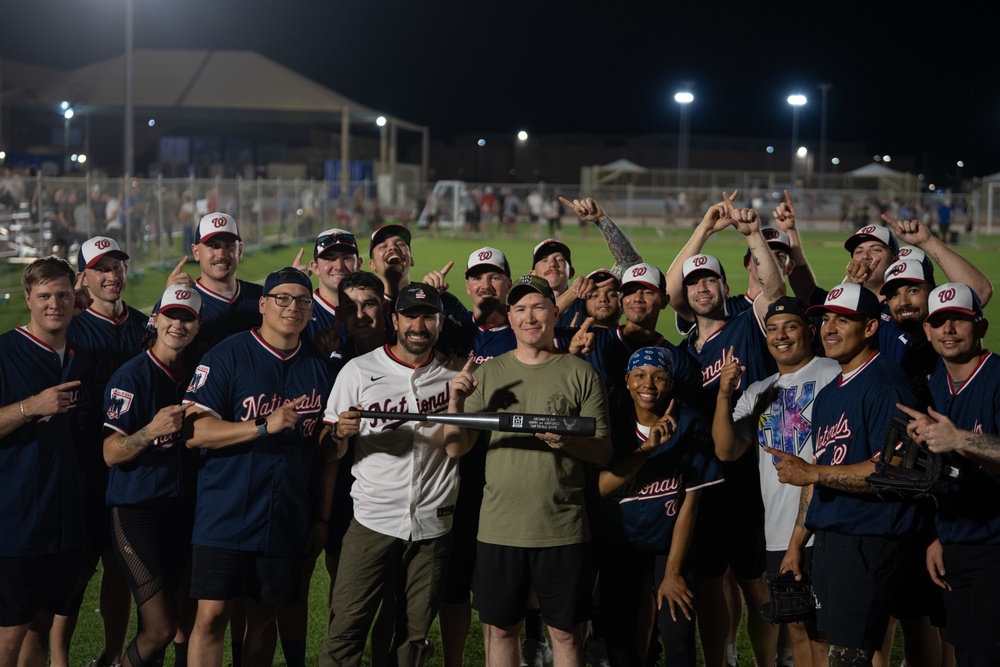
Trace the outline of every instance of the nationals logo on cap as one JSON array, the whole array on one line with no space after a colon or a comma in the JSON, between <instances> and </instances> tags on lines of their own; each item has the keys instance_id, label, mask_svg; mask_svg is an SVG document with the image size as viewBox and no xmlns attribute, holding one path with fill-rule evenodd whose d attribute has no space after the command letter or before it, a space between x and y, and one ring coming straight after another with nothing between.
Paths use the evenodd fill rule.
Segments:
<instances>
[{"instance_id":1,"label":"nationals logo on cap","mask_svg":"<svg viewBox=\"0 0 1000 667\"><path fill-rule=\"evenodd\" d=\"M503 252L495 248L489 247L483 247L472 252L469 256L467 264L467 269L465 273L466 279L472 275L482 273L488 271L498 271L510 277L510 268L507 260Z\"/></svg>"},{"instance_id":2,"label":"nationals logo on cap","mask_svg":"<svg viewBox=\"0 0 1000 667\"><path fill-rule=\"evenodd\" d=\"M899 255L899 247L898 242L887 227L879 225L867 225L858 230L855 234L848 238L844 245L848 252L853 253L856 247L862 243L869 241L877 241L889 247L890 251L895 255Z\"/></svg>"},{"instance_id":3,"label":"nationals logo on cap","mask_svg":"<svg viewBox=\"0 0 1000 667\"><path fill-rule=\"evenodd\" d=\"M197 290L181 285L172 285L165 290L161 298L156 312L158 313L173 309L180 309L188 311L196 317L200 317L202 302L201 296Z\"/></svg>"},{"instance_id":4,"label":"nationals logo on cap","mask_svg":"<svg viewBox=\"0 0 1000 667\"><path fill-rule=\"evenodd\" d=\"M107 255L122 261L129 261L129 256L121 250L119 244L113 238L97 236L87 240L80 247L78 254L78 270L82 271L87 268L91 268L102 258Z\"/></svg>"},{"instance_id":5,"label":"nationals logo on cap","mask_svg":"<svg viewBox=\"0 0 1000 667\"><path fill-rule=\"evenodd\" d=\"M660 292L665 292L665 278L661 272L654 266L644 263L640 263L627 268L624 272L620 291L624 294L635 290L628 289L629 284ZM707 257L702 256L703 260Z\"/></svg>"},{"instance_id":6,"label":"nationals logo on cap","mask_svg":"<svg viewBox=\"0 0 1000 667\"><path fill-rule=\"evenodd\" d=\"M221 234L225 234L234 237L234 240L240 241L241 239L235 219L231 216L227 214L219 212L214 212L203 216L198 225L195 243L198 244L205 243L211 238Z\"/></svg>"},{"instance_id":7,"label":"nationals logo on cap","mask_svg":"<svg viewBox=\"0 0 1000 667\"><path fill-rule=\"evenodd\" d=\"M976 293L967 285L960 283L948 282L932 290L928 298L929 315L925 321L928 321L937 314L948 312L953 312L974 317L982 317L983 311L981 301Z\"/></svg>"},{"instance_id":8,"label":"nationals logo on cap","mask_svg":"<svg viewBox=\"0 0 1000 667\"><path fill-rule=\"evenodd\" d=\"M701 271L706 271L711 273L724 280L725 280L725 273L718 259L713 256L703 254L699 254L686 259L682 266L682 281L686 282L693 273Z\"/></svg>"},{"instance_id":9,"label":"nationals logo on cap","mask_svg":"<svg viewBox=\"0 0 1000 667\"><path fill-rule=\"evenodd\" d=\"M829 312L852 316L861 316L871 319L878 319L881 311L881 304L875 294L863 286L852 283L843 283L830 290L823 304L809 308L807 313L810 317L820 315Z\"/></svg>"},{"instance_id":10,"label":"nationals logo on cap","mask_svg":"<svg viewBox=\"0 0 1000 667\"><path fill-rule=\"evenodd\" d=\"M927 265L915 259L907 259L895 262L887 269L884 275L884 284L880 290L881 294L886 297L893 295L902 284L927 284L933 286L933 277L929 274Z\"/></svg>"}]
</instances>

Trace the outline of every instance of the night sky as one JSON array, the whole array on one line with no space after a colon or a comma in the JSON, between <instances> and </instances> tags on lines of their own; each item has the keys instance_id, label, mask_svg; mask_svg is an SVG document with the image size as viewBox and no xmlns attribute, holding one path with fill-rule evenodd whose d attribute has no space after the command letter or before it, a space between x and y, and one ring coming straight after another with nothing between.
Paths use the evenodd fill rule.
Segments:
<instances>
[{"instance_id":1,"label":"night sky","mask_svg":"<svg viewBox=\"0 0 1000 667\"><path fill-rule=\"evenodd\" d=\"M671 95L688 81L697 98L691 108L691 133L784 138L792 132L787 95L800 91L811 100L800 114L800 142L818 151L820 128L820 83L830 83L828 139L862 142L871 153L910 156L931 179L947 178L957 160L964 160L963 177L1000 172L1000 58L991 3L753 3L741 3L736 11L703 1L534 2L337 0L135 0L135 48L247 49L257 51L366 105L430 127L433 135L527 131L536 134L564 132L620 133L677 132L679 111ZM124 44L124 0L0 0L0 57L66 68L119 55Z\"/></svg>"}]
</instances>

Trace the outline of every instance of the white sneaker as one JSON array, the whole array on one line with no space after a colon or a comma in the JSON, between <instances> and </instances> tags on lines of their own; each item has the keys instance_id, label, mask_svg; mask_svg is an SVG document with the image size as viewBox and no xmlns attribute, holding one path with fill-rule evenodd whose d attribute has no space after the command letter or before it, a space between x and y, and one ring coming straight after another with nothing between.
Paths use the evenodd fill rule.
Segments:
<instances>
[{"instance_id":1,"label":"white sneaker","mask_svg":"<svg viewBox=\"0 0 1000 667\"><path fill-rule=\"evenodd\" d=\"M594 667L610 667L610 663L607 656L605 643L603 638L590 636L586 641L585 646L585 658L586 662Z\"/></svg>"},{"instance_id":2,"label":"white sneaker","mask_svg":"<svg viewBox=\"0 0 1000 667\"><path fill-rule=\"evenodd\" d=\"M550 647L547 641L541 641L530 639L525 639L522 643L522 654L521 667L545 667L553 662L553 655Z\"/></svg>"}]
</instances>

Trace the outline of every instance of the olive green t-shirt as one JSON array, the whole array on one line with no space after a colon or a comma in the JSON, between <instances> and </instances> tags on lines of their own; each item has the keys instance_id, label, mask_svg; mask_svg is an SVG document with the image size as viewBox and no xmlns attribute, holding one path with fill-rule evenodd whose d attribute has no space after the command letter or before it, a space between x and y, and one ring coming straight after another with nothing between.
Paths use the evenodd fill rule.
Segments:
<instances>
[{"instance_id":1,"label":"olive green t-shirt","mask_svg":"<svg viewBox=\"0 0 1000 667\"><path fill-rule=\"evenodd\" d=\"M491 432L486 461L486 477L478 537L479 541L496 545L532 548L571 545L589 540L590 534L583 491L585 463L560 449L553 449L531 434ZM550 361L535 365L524 364L516 359L512 351L485 362L474 374L479 384L465 402L464 412L514 412L594 417L597 421L596 435L608 434L608 412L606 391L598 374L589 363L569 354L559 354Z\"/></svg>"}]
</instances>

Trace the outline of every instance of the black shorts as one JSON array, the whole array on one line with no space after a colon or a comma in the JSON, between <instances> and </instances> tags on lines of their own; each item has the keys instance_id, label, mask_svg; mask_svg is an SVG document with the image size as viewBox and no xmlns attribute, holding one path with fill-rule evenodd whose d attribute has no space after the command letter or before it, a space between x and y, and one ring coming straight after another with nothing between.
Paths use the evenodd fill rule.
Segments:
<instances>
[{"instance_id":1,"label":"black shorts","mask_svg":"<svg viewBox=\"0 0 1000 667\"><path fill-rule=\"evenodd\" d=\"M729 567L739 580L755 580L766 571L764 521L764 511L761 496L755 450L751 450L737 461L724 466L726 482L703 490L699 506L692 552L696 559L698 575L703 581L721 577Z\"/></svg>"},{"instance_id":2,"label":"black shorts","mask_svg":"<svg viewBox=\"0 0 1000 667\"><path fill-rule=\"evenodd\" d=\"M947 574L945 578L953 590L943 592L944 603L947 616L947 639L960 651L977 658L1000 659L1000 554L1000 545L944 545L944 563Z\"/></svg>"},{"instance_id":3,"label":"black shorts","mask_svg":"<svg viewBox=\"0 0 1000 667\"><path fill-rule=\"evenodd\" d=\"M927 615L936 627L944 627L944 605L942 591L930 578L926 565L926 550L932 538L917 536L912 538L906 538L906 546L901 564L903 584L892 602L891 613L893 617L902 620L918 619Z\"/></svg>"},{"instance_id":4,"label":"black shorts","mask_svg":"<svg viewBox=\"0 0 1000 667\"><path fill-rule=\"evenodd\" d=\"M590 543L554 547L528 548L502 546L478 542L474 605L483 623L503 628L513 626L523 620L529 589L534 588L539 602L542 620L551 627L569 631L589 618L594 578Z\"/></svg>"},{"instance_id":5,"label":"black shorts","mask_svg":"<svg viewBox=\"0 0 1000 667\"><path fill-rule=\"evenodd\" d=\"M769 577L780 573L779 570L781 563L787 551L766 551L766 572ZM812 570L812 564L813 546L808 546L803 549L803 553L801 567L803 574L810 575Z\"/></svg>"},{"instance_id":6,"label":"black shorts","mask_svg":"<svg viewBox=\"0 0 1000 667\"><path fill-rule=\"evenodd\" d=\"M190 555L190 547L193 518L191 503L181 500L170 500L137 506L111 508L113 549L138 607L163 589L172 598Z\"/></svg>"},{"instance_id":7,"label":"black shorts","mask_svg":"<svg viewBox=\"0 0 1000 667\"><path fill-rule=\"evenodd\" d=\"M302 566L302 558L264 556L255 552L249 552L194 545L192 549L192 571L191 598L198 600L231 600L245 595L260 603L282 605L297 602Z\"/></svg>"},{"instance_id":8,"label":"black shorts","mask_svg":"<svg viewBox=\"0 0 1000 667\"><path fill-rule=\"evenodd\" d=\"M819 630L826 632L830 645L860 649L876 650L882 646L894 600L899 593L899 588L907 584L902 578L907 540L869 536L853 536L824 531L815 533L813 560L813 588L817 603L817 623Z\"/></svg>"},{"instance_id":9,"label":"black shorts","mask_svg":"<svg viewBox=\"0 0 1000 667\"><path fill-rule=\"evenodd\" d=\"M45 611L60 615L69 615L72 603L93 573L93 566L83 551L66 551L53 554L0 558L0 626L6 627L23 625L32 621L38 612Z\"/></svg>"}]
</instances>

